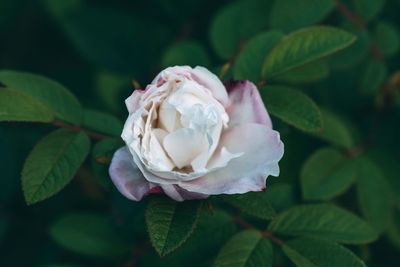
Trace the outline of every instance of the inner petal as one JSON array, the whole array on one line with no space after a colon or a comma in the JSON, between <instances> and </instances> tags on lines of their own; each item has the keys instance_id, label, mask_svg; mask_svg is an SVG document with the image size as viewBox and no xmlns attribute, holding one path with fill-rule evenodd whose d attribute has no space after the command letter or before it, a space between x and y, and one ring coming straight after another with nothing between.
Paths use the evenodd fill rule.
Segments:
<instances>
[{"instance_id":1,"label":"inner petal","mask_svg":"<svg viewBox=\"0 0 400 267\"><path fill-rule=\"evenodd\" d=\"M176 129L181 127L180 122L180 115L175 108L175 107L170 104L166 101L164 101L161 105L158 112L159 118L157 127L165 130L169 132L173 132Z\"/></svg>"}]
</instances>

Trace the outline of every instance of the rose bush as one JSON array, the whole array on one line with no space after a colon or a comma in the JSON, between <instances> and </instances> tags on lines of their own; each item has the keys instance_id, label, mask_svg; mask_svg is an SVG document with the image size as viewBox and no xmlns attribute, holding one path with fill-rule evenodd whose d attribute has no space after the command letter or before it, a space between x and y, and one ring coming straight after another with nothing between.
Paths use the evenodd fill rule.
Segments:
<instances>
[{"instance_id":1,"label":"rose bush","mask_svg":"<svg viewBox=\"0 0 400 267\"><path fill-rule=\"evenodd\" d=\"M126 144L114 154L109 171L112 180L120 192L129 199L140 201L146 194L163 192L177 201L188 199L205 198L210 195L223 194L234 194L263 190L266 186L266 179L268 175L279 176L278 162L283 157L284 149L279 133L273 130L270 118L255 85L249 81L233 81L223 84L218 77L203 67L176 66L165 69L143 90L135 90L125 103L130 114L125 124L122 137Z\"/></svg>"}]
</instances>

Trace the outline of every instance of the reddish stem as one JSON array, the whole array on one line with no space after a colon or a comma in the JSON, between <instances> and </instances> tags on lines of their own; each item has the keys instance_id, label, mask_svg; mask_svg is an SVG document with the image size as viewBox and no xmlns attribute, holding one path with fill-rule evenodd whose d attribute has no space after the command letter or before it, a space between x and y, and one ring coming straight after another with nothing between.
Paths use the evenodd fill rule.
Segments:
<instances>
[{"instance_id":1,"label":"reddish stem","mask_svg":"<svg viewBox=\"0 0 400 267\"><path fill-rule=\"evenodd\" d=\"M61 121L55 121L54 120L53 125L57 127L67 129L76 132L84 132L90 137L95 140L102 140L108 138L108 136L98 133L90 131L81 127L68 124Z\"/></svg>"}]
</instances>

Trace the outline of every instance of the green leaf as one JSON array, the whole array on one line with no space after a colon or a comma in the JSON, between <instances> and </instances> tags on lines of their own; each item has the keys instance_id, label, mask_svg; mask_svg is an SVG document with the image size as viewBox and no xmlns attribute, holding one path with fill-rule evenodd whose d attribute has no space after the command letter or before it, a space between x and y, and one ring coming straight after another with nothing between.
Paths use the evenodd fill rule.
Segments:
<instances>
[{"instance_id":1,"label":"green leaf","mask_svg":"<svg viewBox=\"0 0 400 267\"><path fill-rule=\"evenodd\" d=\"M53 223L50 228L50 235L55 242L66 249L79 254L100 258L107 259L121 256L128 252L129 247L119 233L111 221L105 216L98 214L71 213L73 214L65 215Z\"/></svg>"},{"instance_id":2,"label":"green leaf","mask_svg":"<svg viewBox=\"0 0 400 267\"><path fill-rule=\"evenodd\" d=\"M90 139L83 133L77 133L62 129L60 129L51 133L42 139L34 148L27 158L22 171L22 186L26 202L32 204L43 200L57 193L70 182L73 177L85 159L90 149Z\"/></svg>"},{"instance_id":3,"label":"green leaf","mask_svg":"<svg viewBox=\"0 0 400 267\"><path fill-rule=\"evenodd\" d=\"M271 244L268 240L264 239L261 233L255 230L246 230L237 234L230 239L222 248L219 253L212 267L220 267L224 266L237 267L253 267L266 266L264 267L272 266L273 258L273 249Z\"/></svg>"},{"instance_id":4,"label":"green leaf","mask_svg":"<svg viewBox=\"0 0 400 267\"><path fill-rule=\"evenodd\" d=\"M109 189L111 188L111 180L108 173L109 165L111 161L113 155L115 151L122 146L120 139L107 138L96 143L93 147L92 152L92 156L91 165L94 175L96 179L104 188Z\"/></svg>"},{"instance_id":5,"label":"green leaf","mask_svg":"<svg viewBox=\"0 0 400 267\"><path fill-rule=\"evenodd\" d=\"M271 11L270 18L270 24L271 28L275 29L279 29L287 32L299 29L303 27L312 25L322 20L330 13L331 13L335 6L335 2L332 0L278 0L280 1L275 1Z\"/></svg>"},{"instance_id":6,"label":"green leaf","mask_svg":"<svg viewBox=\"0 0 400 267\"><path fill-rule=\"evenodd\" d=\"M210 32L209 34L211 43L214 49L219 56L224 59L228 59L233 56L243 42L267 27L268 22L265 18L265 14L269 9L271 3L270 1L256 0L243 0L237 1L223 7L215 16L212 21Z\"/></svg>"},{"instance_id":7,"label":"green leaf","mask_svg":"<svg viewBox=\"0 0 400 267\"><path fill-rule=\"evenodd\" d=\"M340 147L349 148L353 147L354 143L353 138L349 130L346 125L338 116L331 112L321 108L321 112L323 121L323 129L319 132L312 134L315 136L332 144Z\"/></svg>"},{"instance_id":8,"label":"green leaf","mask_svg":"<svg viewBox=\"0 0 400 267\"><path fill-rule=\"evenodd\" d=\"M73 124L79 125L82 120L82 109L80 104L73 94L68 91L64 86L54 81L38 75L27 73L4 70L0 72L0 83L8 87L21 92L30 96L53 112L56 118L60 119Z\"/></svg>"},{"instance_id":9,"label":"green leaf","mask_svg":"<svg viewBox=\"0 0 400 267\"><path fill-rule=\"evenodd\" d=\"M269 113L279 118L285 122L303 131L311 132L320 131L322 128L323 123L320 111L314 101L302 92L299 90L293 88L281 86L264 86L259 90Z\"/></svg>"},{"instance_id":10,"label":"green leaf","mask_svg":"<svg viewBox=\"0 0 400 267\"><path fill-rule=\"evenodd\" d=\"M98 92L98 96L106 108L116 114L124 109L125 112L125 106L121 104L125 96L123 97L127 89L132 87L130 78L126 76L104 71L97 73L95 78L95 82L96 92Z\"/></svg>"},{"instance_id":11,"label":"green leaf","mask_svg":"<svg viewBox=\"0 0 400 267\"><path fill-rule=\"evenodd\" d=\"M238 56L234 64L233 71L234 79L239 80L250 80L256 82L260 80L261 76L261 70L264 58L279 41L283 36L283 34L277 31L267 31L259 34L249 40Z\"/></svg>"},{"instance_id":12,"label":"green leaf","mask_svg":"<svg viewBox=\"0 0 400 267\"><path fill-rule=\"evenodd\" d=\"M37 122L50 122L54 120L54 116L52 111L38 101L26 94L12 89L0 88L0 121L14 121Z\"/></svg>"},{"instance_id":13,"label":"green leaf","mask_svg":"<svg viewBox=\"0 0 400 267\"><path fill-rule=\"evenodd\" d=\"M314 82L325 79L329 74L329 68L328 64L323 61L315 61L294 69L272 78L273 81L291 84L305 83Z\"/></svg>"},{"instance_id":14,"label":"green leaf","mask_svg":"<svg viewBox=\"0 0 400 267\"><path fill-rule=\"evenodd\" d=\"M200 43L193 41L184 41L179 43L175 44L167 49L163 56L161 65L165 68L170 66L181 65L188 65L194 67L198 65L208 67L210 64L210 59L204 47Z\"/></svg>"},{"instance_id":15,"label":"green leaf","mask_svg":"<svg viewBox=\"0 0 400 267\"><path fill-rule=\"evenodd\" d=\"M380 13L384 6L385 2L385 0L352 0L354 8L356 14L360 16L364 19L368 21L373 19L374 18Z\"/></svg>"},{"instance_id":16,"label":"green leaf","mask_svg":"<svg viewBox=\"0 0 400 267\"><path fill-rule=\"evenodd\" d=\"M267 188L266 193L270 203L272 205L273 209L279 212L280 212L289 208L294 205L296 200L295 197L295 192L294 187L292 184L282 183L278 183L272 185Z\"/></svg>"},{"instance_id":17,"label":"green leaf","mask_svg":"<svg viewBox=\"0 0 400 267\"><path fill-rule=\"evenodd\" d=\"M258 218L267 220L271 219L275 216L275 212L270 203L266 193L264 192L250 192L245 194L229 195L223 197L223 200L238 208L242 211L250 215Z\"/></svg>"},{"instance_id":18,"label":"green leaf","mask_svg":"<svg viewBox=\"0 0 400 267\"><path fill-rule=\"evenodd\" d=\"M379 167L372 161L365 157L358 159L358 169L356 186L358 202L361 210L364 216L375 228L378 232L382 232L387 227L390 218L392 205L391 190L388 183Z\"/></svg>"},{"instance_id":19,"label":"green leaf","mask_svg":"<svg viewBox=\"0 0 400 267\"><path fill-rule=\"evenodd\" d=\"M121 121L115 117L109 114L89 109L84 109L84 116L83 125L85 129L94 130L92 131L103 133L112 136L119 137L122 132L123 125Z\"/></svg>"},{"instance_id":20,"label":"green leaf","mask_svg":"<svg viewBox=\"0 0 400 267\"><path fill-rule=\"evenodd\" d=\"M350 244L361 244L374 241L377 237L376 233L369 224L350 212L330 204L311 204L309 205L300 205L292 208L280 214L273 219L269 226L269 230L275 233L293 236L301 236L314 237Z\"/></svg>"},{"instance_id":21,"label":"green leaf","mask_svg":"<svg viewBox=\"0 0 400 267\"><path fill-rule=\"evenodd\" d=\"M352 184L355 178L357 166L355 162L346 157L338 150L331 148L324 148L318 150L307 159L302 168L300 177L303 195L305 200L329 200L345 192Z\"/></svg>"},{"instance_id":22,"label":"green leaf","mask_svg":"<svg viewBox=\"0 0 400 267\"><path fill-rule=\"evenodd\" d=\"M400 45L400 35L398 29L393 25L389 23L383 22L379 22L374 29L374 40L377 44L381 52L386 56L394 56L399 51Z\"/></svg>"},{"instance_id":23,"label":"green leaf","mask_svg":"<svg viewBox=\"0 0 400 267\"><path fill-rule=\"evenodd\" d=\"M361 76L360 85L361 91L367 94L372 95L376 95L384 82L387 76L388 72L386 64L382 61L371 60L365 67L363 72Z\"/></svg>"},{"instance_id":24,"label":"green leaf","mask_svg":"<svg viewBox=\"0 0 400 267\"><path fill-rule=\"evenodd\" d=\"M353 252L342 246L328 241L311 238L300 238L286 242L282 247L283 251L297 267L335 267L339 266L354 267L366 267L365 263L354 254Z\"/></svg>"},{"instance_id":25,"label":"green leaf","mask_svg":"<svg viewBox=\"0 0 400 267\"><path fill-rule=\"evenodd\" d=\"M152 197L146 210L146 222L151 241L154 247L161 257L171 252L176 249L185 242L192 233L196 226L199 215L202 201L193 201L177 202L165 197Z\"/></svg>"},{"instance_id":26,"label":"green leaf","mask_svg":"<svg viewBox=\"0 0 400 267\"><path fill-rule=\"evenodd\" d=\"M297 31L288 35L279 42L267 57L263 65L262 76L267 79L290 70L338 51L352 44L355 40L355 36L345 31L331 27L325 26L314 26Z\"/></svg>"}]
</instances>

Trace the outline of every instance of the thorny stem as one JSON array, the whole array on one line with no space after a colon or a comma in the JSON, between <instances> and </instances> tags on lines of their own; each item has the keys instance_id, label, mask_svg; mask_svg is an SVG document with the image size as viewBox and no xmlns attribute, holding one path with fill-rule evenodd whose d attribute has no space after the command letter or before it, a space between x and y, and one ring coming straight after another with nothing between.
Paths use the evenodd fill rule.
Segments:
<instances>
[{"instance_id":1,"label":"thorny stem","mask_svg":"<svg viewBox=\"0 0 400 267\"><path fill-rule=\"evenodd\" d=\"M263 237L270 240L276 244L280 246L284 244L284 241L275 236L271 231L266 230L264 231L260 231ZM241 218L242 217L237 216L235 217L233 217L233 221L240 226L245 229L254 229L259 230Z\"/></svg>"},{"instance_id":2,"label":"thorny stem","mask_svg":"<svg viewBox=\"0 0 400 267\"><path fill-rule=\"evenodd\" d=\"M67 129L76 132L84 132L91 138L95 140L102 140L108 138L108 136L101 134L96 132L90 131L81 127L68 124L64 122L55 120L53 123L53 125L57 127Z\"/></svg>"}]
</instances>

